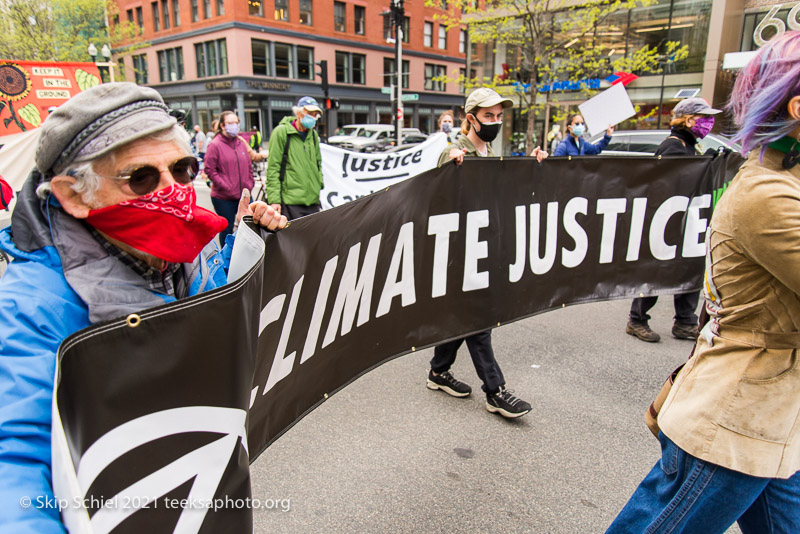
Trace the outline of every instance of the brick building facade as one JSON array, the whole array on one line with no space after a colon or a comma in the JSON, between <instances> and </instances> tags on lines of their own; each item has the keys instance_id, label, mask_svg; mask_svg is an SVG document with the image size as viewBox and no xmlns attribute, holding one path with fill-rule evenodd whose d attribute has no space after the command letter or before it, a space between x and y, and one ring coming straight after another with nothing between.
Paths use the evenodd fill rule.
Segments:
<instances>
[{"instance_id":1,"label":"brick building facade","mask_svg":"<svg viewBox=\"0 0 800 534\"><path fill-rule=\"evenodd\" d=\"M233 109L242 117L244 127L258 126L267 137L300 96L309 95L323 101L317 63L326 60L331 98L337 100L340 107L326 113L329 132L343 124L366 122L391 122L393 115L388 92L394 70L394 47L388 22L389 1L362 0L117 0L120 21L138 25L145 46L119 59L119 66L126 79L156 88L171 107L190 110L192 122L208 128L212 119L222 110ZM448 30L435 19L439 9L425 6L423 0L405 1L406 31L403 41L403 92L419 98L405 103L405 124L432 132L439 112L463 104L463 95L456 83L442 83L433 79L443 74L456 77L465 67L466 35L459 27Z\"/></svg>"}]
</instances>

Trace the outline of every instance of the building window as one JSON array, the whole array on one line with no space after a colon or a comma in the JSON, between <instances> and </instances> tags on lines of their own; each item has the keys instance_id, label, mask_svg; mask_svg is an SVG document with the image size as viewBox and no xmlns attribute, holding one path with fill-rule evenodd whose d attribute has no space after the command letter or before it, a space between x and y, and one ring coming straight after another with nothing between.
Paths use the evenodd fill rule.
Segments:
<instances>
[{"instance_id":1,"label":"building window","mask_svg":"<svg viewBox=\"0 0 800 534\"><path fill-rule=\"evenodd\" d=\"M289 21L289 17L288 0L275 0L275 5L274 16L275 20L282 21Z\"/></svg>"},{"instance_id":2,"label":"building window","mask_svg":"<svg viewBox=\"0 0 800 534\"><path fill-rule=\"evenodd\" d=\"M199 19L199 17L198 0L191 0L191 18L192 22L197 22Z\"/></svg>"},{"instance_id":3,"label":"building window","mask_svg":"<svg viewBox=\"0 0 800 534\"><path fill-rule=\"evenodd\" d=\"M433 23L426 21L424 24L424 47L432 47L433 31Z\"/></svg>"},{"instance_id":4,"label":"building window","mask_svg":"<svg viewBox=\"0 0 800 534\"><path fill-rule=\"evenodd\" d=\"M384 79L383 86L388 87L394 84L395 80L395 60L392 58L384 58L383 62L384 68ZM410 65L408 60L403 60L402 63L403 68L402 73L402 86L405 90L409 88L409 77Z\"/></svg>"},{"instance_id":5,"label":"building window","mask_svg":"<svg viewBox=\"0 0 800 534\"><path fill-rule=\"evenodd\" d=\"M127 19L130 24L133 24L134 22L134 18L133 11L132 9L128 9L126 12L127 16Z\"/></svg>"},{"instance_id":6,"label":"building window","mask_svg":"<svg viewBox=\"0 0 800 534\"><path fill-rule=\"evenodd\" d=\"M174 27L180 26L180 7L179 0L172 0L173 22Z\"/></svg>"},{"instance_id":7,"label":"building window","mask_svg":"<svg viewBox=\"0 0 800 534\"><path fill-rule=\"evenodd\" d=\"M355 34L361 35L365 35L365 7L361 6L354 6L354 30Z\"/></svg>"},{"instance_id":8,"label":"building window","mask_svg":"<svg viewBox=\"0 0 800 534\"><path fill-rule=\"evenodd\" d=\"M334 1L334 30L340 32L346 32L346 4L342 2Z\"/></svg>"},{"instance_id":9,"label":"building window","mask_svg":"<svg viewBox=\"0 0 800 534\"><path fill-rule=\"evenodd\" d=\"M314 61L314 49L309 47L298 46L296 47L297 59L297 78L309 80L313 80L315 76Z\"/></svg>"},{"instance_id":10,"label":"building window","mask_svg":"<svg viewBox=\"0 0 800 534\"><path fill-rule=\"evenodd\" d=\"M459 53L464 54L466 53L466 48L467 34L466 30L460 30L459 35Z\"/></svg>"},{"instance_id":11,"label":"building window","mask_svg":"<svg viewBox=\"0 0 800 534\"><path fill-rule=\"evenodd\" d=\"M361 54L355 54L347 52L341 52L337 51L335 54L336 66L336 79L337 83L350 83L364 85L366 82L366 56Z\"/></svg>"},{"instance_id":12,"label":"building window","mask_svg":"<svg viewBox=\"0 0 800 534\"><path fill-rule=\"evenodd\" d=\"M445 66L441 65L425 64L424 89L432 91L445 91L445 83L434 79L438 77L442 77L446 74L446 70Z\"/></svg>"},{"instance_id":13,"label":"building window","mask_svg":"<svg viewBox=\"0 0 800 534\"><path fill-rule=\"evenodd\" d=\"M313 24L312 19L312 0L299 0L300 22L301 24L310 26Z\"/></svg>"},{"instance_id":14,"label":"building window","mask_svg":"<svg viewBox=\"0 0 800 534\"><path fill-rule=\"evenodd\" d=\"M383 18L384 40L386 40L394 38L394 34L390 16L387 13ZM409 43L409 17L404 17L403 26L403 34L402 39L404 43Z\"/></svg>"},{"instance_id":15,"label":"building window","mask_svg":"<svg viewBox=\"0 0 800 534\"><path fill-rule=\"evenodd\" d=\"M252 58L253 74L256 75L271 76L270 57L270 42L252 39L251 44Z\"/></svg>"},{"instance_id":16,"label":"building window","mask_svg":"<svg viewBox=\"0 0 800 534\"><path fill-rule=\"evenodd\" d=\"M445 50L447 47L447 36L446 29L444 25L440 24L439 27L438 45L439 49Z\"/></svg>"},{"instance_id":17,"label":"building window","mask_svg":"<svg viewBox=\"0 0 800 534\"><path fill-rule=\"evenodd\" d=\"M227 56L226 41L225 38L201 43L195 43L195 50L197 73L198 78L215 76L228 74L228 67Z\"/></svg>"},{"instance_id":18,"label":"building window","mask_svg":"<svg viewBox=\"0 0 800 534\"><path fill-rule=\"evenodd\" d=\"M366 56L361 54L351 54L352 74L352 83L364 85L366 82Z\"/></svg>"},{"instance_id":19,"label":"building window","mask_svg":"<svg viewBox=\"0 0 800 534\"><path fill-rule=\"evenodd\" d=\"M216 4L217 10L217 16L221 16L225 14L224 0L217 0Z\"/></svg>"},{"instance_id":20,"label":"building window","mask_svg":"<svg viewBox=\"0 0 800 534\"><path fill-rule=\"evenodd\" d=\"M251 15L260 16L264 16L263 4L261 0L248 0L249 14Z\"/></svg>"},{"instance_id":21,"label":"building window","mask_svg":"<svg viewBox=\"0 0 800 534\"><path fill-rule=\"evenodd\" d=\"M140 6L135 9L137 10L136 11L137 23L139 27L140 34L144 33L143 9L141 6Z\"/></svg>"},{"instance_id":22,"label":"building window","mask_svg":"<svg viewBox=\"0 0 800 534\"><path fill-rule=\"evenodd\" d=\"M203 18L208 20L211 16L211 0L203 0Z\"/></svg>"},{"instance_id":23,"label":"building window","mask_svg":"<svg viewBox=\"0 0 800 534\"><path fill-rule=\"evenodd\" d=\"M163 15L163 29L170 29L170 12L168 0L161 0L162 9Z\"/></svg>"},{"instance_id":24,"label":"building window","mask_svg":"<svg viewBox=\"0 0 800 534\"><path fill-rule=\"evenodd\" d=\"M294 76L292 49L291 45L283 43L274 43L275 65L275 76L286 78L293 78Z\"/></svg>"},{"instance_id":25,"label":"building window","mask_svg":"<svg viewBox=\"0 0 800 534\"><path fill-rule=\"evenodd\" d=\"M133 64L135 80L136 84L148 84L148 67L146 58L145 54L133 56Z\"/></svg>"},{"instance_id":26,"label":"building window","mask_svg":"<svg viewBox=\"0 0 800 534\"><path fill-rule=\"evenodd\" d=\"M349 54L344 52L335 52L336 72L336 83L350 83Z\"/></svg>"},{"instance_id":27,"label":"building window","mask_svg":"<svg viewBox=\"0 0 800 534\"><path fill-rule=\"evenodd\" d=\"M159 65L160 79L161 82L172 82L184 79L184 73L182 48L174 48L157 52Z\"/></svg>"},{"instance_id":28,"label":"building window","mask_svg":"<svg viewBox=\"0 0 800 534\"><path fill-rule=\"evenodd\" d=\"M157 2L154 2L151 4L154 24L154 31L157 32L161 30L159 7Z\"/></svg>"}]
</instances>

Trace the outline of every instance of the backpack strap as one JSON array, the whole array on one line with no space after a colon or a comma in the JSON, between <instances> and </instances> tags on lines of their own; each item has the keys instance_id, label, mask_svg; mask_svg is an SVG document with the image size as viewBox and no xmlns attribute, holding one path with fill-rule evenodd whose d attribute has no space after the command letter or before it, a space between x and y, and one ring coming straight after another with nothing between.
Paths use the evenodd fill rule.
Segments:
<instances>
[{"instance_id":1,"label":"backpack strap","mask_svg":"<svg viewBox=\"0 0 800 534\"><path fill-rule=\"evenodd\" d=\"M289 148L291 137L288 132L288 127L284 126L287 130L286 139L279 174L279 180L280 204L283 204L282 195L283 182L284 182L289 151Z\"/></svg>"}]
</instances>

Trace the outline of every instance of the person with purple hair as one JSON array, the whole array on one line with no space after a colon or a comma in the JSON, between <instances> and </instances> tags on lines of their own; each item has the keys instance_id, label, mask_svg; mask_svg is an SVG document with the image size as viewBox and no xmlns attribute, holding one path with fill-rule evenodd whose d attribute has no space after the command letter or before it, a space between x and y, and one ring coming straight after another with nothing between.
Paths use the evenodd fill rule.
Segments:
<instances>
[{"instance_id":1,"label":"person with purple hair","mask_svg":"<svg viewBox=\"0 0 800 534\"><path fill-rule=\"evenodd\" d=\"M744 533L800 533L800 322L800 147L800 32L793 30L770 40L739 74L728 107L739 130L735 138L749 155L715 208L707 234L706 270L703 292L709 321L703 326L691 358L679 372L657 418L662 455L609 528L607 533L723 533L736 521Z\"/></svg>"}]
</instances>

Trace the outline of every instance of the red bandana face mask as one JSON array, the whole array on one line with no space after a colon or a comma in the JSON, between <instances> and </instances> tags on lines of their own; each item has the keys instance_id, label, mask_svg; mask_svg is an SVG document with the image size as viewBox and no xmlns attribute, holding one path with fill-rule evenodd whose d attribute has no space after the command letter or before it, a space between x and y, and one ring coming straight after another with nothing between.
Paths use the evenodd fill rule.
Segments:
<instances>
[{"instance_id":1,"label":"red bandana face mask","mask_svg":"<svg viewBox=\"0 0 800 534\"><path fill-rule=\"evenodd\" d=\"M192 185L183 185L176 183L171 186L128 201L124 201L118 204L90 211L86 221L99 231L110 237L134 248L171 263L191 263L200 252L218 233L227 227L227 220L207 210L196 205L196 194Z\"/></svg>"}]
</instances>

